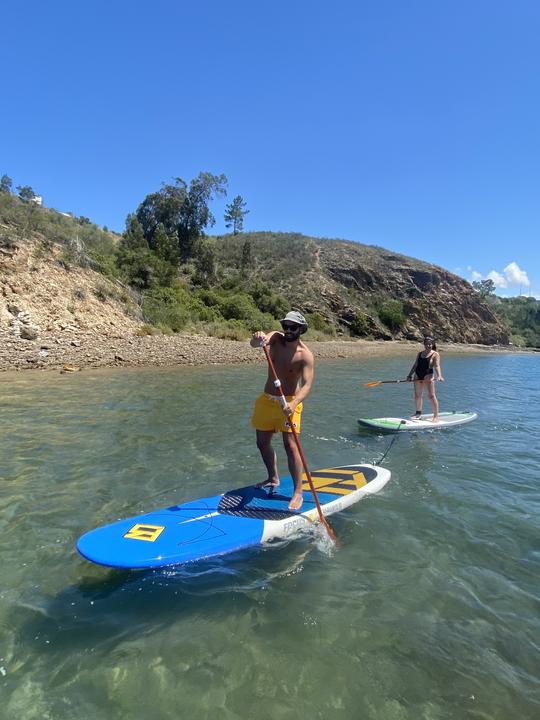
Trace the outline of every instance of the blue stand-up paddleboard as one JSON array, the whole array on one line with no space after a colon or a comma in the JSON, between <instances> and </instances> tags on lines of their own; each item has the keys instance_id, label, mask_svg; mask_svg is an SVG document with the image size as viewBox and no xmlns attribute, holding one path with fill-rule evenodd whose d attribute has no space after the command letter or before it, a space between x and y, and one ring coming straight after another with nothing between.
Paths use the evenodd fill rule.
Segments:
<instances>
[{"instance_id":1,"label":"blue stand-up paddleboard","mask_svg":"<svg viewBox=\"0 0 540 720\"><path fill-rule=\"evenodd\" d=\"M287 509L294 489L291 477L282 478L275 494L251 486L125 519L91 531L81 536L76 546L81 555L94 563L117 568L156 568L208 558L292 535L308 526L319 517L307 480L304 475L302 508L298 511L291 511ZM363 496L378 492L390 479L390 471L384 468L366 464L315 470L311 474L324 515L331 515L359 501Z\"/></svg>"},{"instance_id":2,"label":"blue stand-up paddleboard","mask_svg":"<svg viewBox=\"0 0 540 720\"><path fill-rule=\"evenodd\" d=\"M477 412L460 412L454 411L439 413L439 418L438 422L434 423L432 414L424 414L417 418L403 417L386 417L369 419L365 418L357 419L360 426L380 431L389 432L415 431L441 429L464 424L472 421L477 418Z\"/></svg>"}]
</instances>

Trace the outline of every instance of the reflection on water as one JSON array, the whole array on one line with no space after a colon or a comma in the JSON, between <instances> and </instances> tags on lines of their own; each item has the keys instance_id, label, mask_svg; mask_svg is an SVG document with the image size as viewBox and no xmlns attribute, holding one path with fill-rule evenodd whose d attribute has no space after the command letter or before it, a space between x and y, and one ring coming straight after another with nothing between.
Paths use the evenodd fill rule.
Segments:
<instances>
[{"instance_id":1,"label":"reflection on water","mask_svg":"<svg viewBox=\"0 0 540 720\"><path fill-rule=\"evenodd\" d=\"M314 392L307 403L301 439L311 467L382 461L393 473L384 491L332 518L332 526L344 546L329 553L324 534L302 537L187 566L149 572L118 572L91 565L76 554L75 541L83 531L118 518L212 494L259 480L264 472L249 424L252 403L262 383L262 368L195 368L0 377L0 523L2 574L0 585L0 718L131 718L348 718L534 718L540 713L539 659L539 511L537 438L540 427L540 373L536 356L445 356L445 384L437 387L442 409L475 409L480 419L465 427L397 437L358 432L355 418L410 413L413 403L408 386L361 387L368 380L403 375L404 358L318 362ZM517 403L516 383L527 403ZM286 462L278 443L281 469Z\"/></svg>"}]
</instances>

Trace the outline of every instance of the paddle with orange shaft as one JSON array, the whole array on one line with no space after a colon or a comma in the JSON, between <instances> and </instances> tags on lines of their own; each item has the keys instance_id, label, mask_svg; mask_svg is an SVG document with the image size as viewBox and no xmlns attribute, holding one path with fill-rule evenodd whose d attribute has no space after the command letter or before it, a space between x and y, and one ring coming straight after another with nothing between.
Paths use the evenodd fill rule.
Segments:
<instances>
[{"instance_id":1,"label":"paddle with orange shaft","mask_svg":"<svg viewBox=\"0 0 540 720\"><path fill-rule=\"evenodd\" d=\"M303 451L300 442L298 435L291 418L290 428L300 456L305 474L309 484L321 522L327 531L330 537L336 545L340 544L335 534L324 516ZM284 413L286 413L287 402L281 386L281 382L278 377L276 370L267 348L265 344L261 344L273 377L274 386L276 387Z\"/></svg>"},{"instance_id":2,"label":"paddle with orange shaft","mask_svg":"<svg viewBox=\"0 0 540 720\"><path fill-rule=\"evenodd\" d=\"M392 380L374 381L367 383L364 384L363 387L375 387L381 384L390 384L405 383L412 382L412 380L408 379L401 379L399 380Z\"/></svg>"}]
</instances>

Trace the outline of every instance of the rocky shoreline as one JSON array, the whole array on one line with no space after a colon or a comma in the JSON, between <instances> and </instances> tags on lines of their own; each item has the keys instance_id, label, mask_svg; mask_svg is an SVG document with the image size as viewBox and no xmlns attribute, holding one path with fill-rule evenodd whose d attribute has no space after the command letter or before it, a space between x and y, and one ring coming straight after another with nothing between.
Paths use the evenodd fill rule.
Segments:
<instances>
[{"instance_id":1,"label":"rocky shoreline","mask_svg":"<svg viewBox=\"0 0 540 720\"><path fill-rule=\"evenodd\" d=\"M121 335L104 338L93 336L71 338L65 334L48 336L33 340L28 340L0 331L0 372L28 370L53 370L67 372L93 368L122 367L170 367L180 365L252 364L265 362L263 354L250 347L249 343L181 333L172 336L158 335L153 336ZM419 347L418 343L399 341L370 341L364 340L319 342L306 340L316 358L349 358L378 355L399 354L413 355ZM442 344L439 349L449 352L519 352L515 347L448 344Z\"/></svg>"}]
</instances>

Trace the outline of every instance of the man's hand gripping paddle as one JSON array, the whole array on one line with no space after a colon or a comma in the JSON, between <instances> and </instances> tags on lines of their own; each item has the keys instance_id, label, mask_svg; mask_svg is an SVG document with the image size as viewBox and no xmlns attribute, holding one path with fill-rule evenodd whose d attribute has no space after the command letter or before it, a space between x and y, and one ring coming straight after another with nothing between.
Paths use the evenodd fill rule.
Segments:
<instances>
[{"instance_id":1,"label":"man's hand gripping paddle","mask_svg":"<svg viewBox=\"0 0 540 720\"><path fill-rule=\"evenodd\" d=\"M334 543L339 546L340 544L335 534L324 516L313 482L300 442L297 432L291 421L290 426L302 463L305 474L309 484L321 522L324 526L329 536ZM284 394L272 360L265 344L261 344L262 348L265 354L273 379L274 385L278 391L280 401L285 415L286 411L287 402Z\"/></svg>"},{"instance_id":2,"label":"man's hand gripping paddle","mask_svg":"<svg viewBox=\"0 0 540 720\"><path fill-rule=\"evenodd\" d=\"M392 380L374 381L367 383L364 384L363 387L375 387L381 384L391 384L404 383L413 382L411 378L411 380L407 379L403 379L399 380Z\"/></svg>"}]
</instances>

